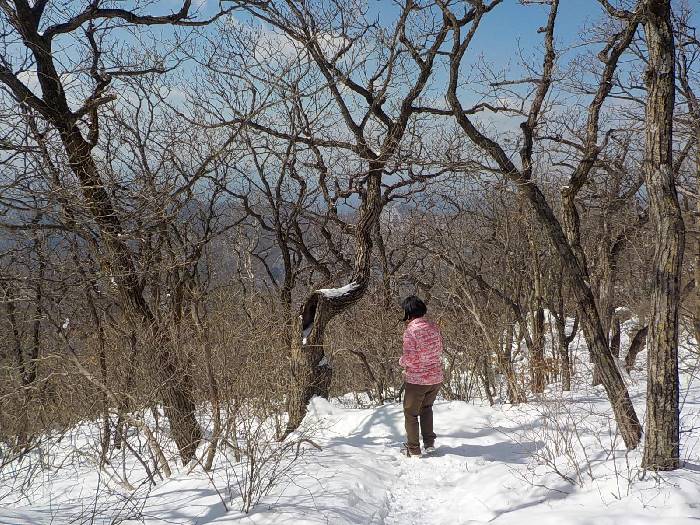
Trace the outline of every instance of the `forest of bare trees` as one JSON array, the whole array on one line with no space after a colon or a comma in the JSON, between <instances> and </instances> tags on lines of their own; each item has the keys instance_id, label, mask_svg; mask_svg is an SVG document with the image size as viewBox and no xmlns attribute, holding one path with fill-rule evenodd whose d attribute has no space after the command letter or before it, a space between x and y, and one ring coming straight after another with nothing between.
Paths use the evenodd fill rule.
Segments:
<instances>
[{"instance_id":1,"label":"forest of bare trees","mask_svg":"<svg viewBox=\"0 0 700 525\"><path fill-rule=\"evenodd\" d=\"M1 3L0 136L0 470L33 477L32 458L77 424L98 421L100 432L94 444L95 469L108 469L121 454L138 456L154 483L179 464L209 470L222 448L234 447L249 415L275 422L276 440L298 440L310 398L354 394L380 405L401 395L399 300L411 292L423 296L446 338L444 399L518 405L538 399L546 390L572 391L576 372L604 392L626 449L643 448L643 467L654 472L679 468L679 339L697 341L700 332L700 42L696 29L700 8L689 0L596 0L576 36L559 31L564 0L519 0L541 19L529 51L514 50L507 66L491 59L478 40L506 0L402 0L379 6L359 0L229 0L219 4L90 1L6 0ZM646 418L637 415L624 378L643 361L647 367ZM570 347L580 329L590 360L574 360ZM126 439L135 433L143 439L145 454ZM178 457L166 453L172 441Z\"/></svg>"}]
</instances>

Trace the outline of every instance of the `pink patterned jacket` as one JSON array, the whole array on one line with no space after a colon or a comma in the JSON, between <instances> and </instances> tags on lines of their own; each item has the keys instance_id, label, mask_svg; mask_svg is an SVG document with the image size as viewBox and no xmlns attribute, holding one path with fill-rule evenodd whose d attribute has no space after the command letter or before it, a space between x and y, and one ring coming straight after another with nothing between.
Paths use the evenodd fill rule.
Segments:
<instances>
[{"instance_id":1,"label":"pink patterned jacket","mask_svg":"<svg viewBox=\"0 0 700 525\"><path fill-rule=\"evenodd\" d=\"M403 354L398 363L406 369L405 374L406 383L422 385L433 385L443 382L443 370L442 363L443 341L438 327L434 322L422 317L410 321L405 329L403 337Z\"/></svg>"}]
</instances>

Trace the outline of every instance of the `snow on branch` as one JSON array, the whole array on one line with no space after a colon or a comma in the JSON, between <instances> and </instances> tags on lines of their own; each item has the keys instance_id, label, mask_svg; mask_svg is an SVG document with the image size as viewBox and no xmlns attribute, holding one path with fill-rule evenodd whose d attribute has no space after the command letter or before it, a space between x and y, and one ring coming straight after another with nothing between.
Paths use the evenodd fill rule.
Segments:
<instances>
[{"instance_id":1,"label":"snow on branch","mask_svg":"<svg viewBox=\"0 0 700 525\"><path fill-rule=\"evenodd\" d=\"M356 291L362 286L357 281L353 281L344 286L336 288L325 288L316 290L305 304L302 313L300 317L302 322L302 345L308 344L308 338L313 328L318 298L321 297L327 300L336 300L341 299L350 295Z\"/></svg>"},{"instance_id":2,"label":"snow on branch","mask_svg":"<svg viewBox=\"0 0 700 525\"><path fill-rule=\"evenodd\" d=\"M354 281L346 285L338 288L332 288L320 289L315 292L321 295L327 299L333 299L342 297L350 294L360 287L360 284Z\"/></svg>"}]
</instances>

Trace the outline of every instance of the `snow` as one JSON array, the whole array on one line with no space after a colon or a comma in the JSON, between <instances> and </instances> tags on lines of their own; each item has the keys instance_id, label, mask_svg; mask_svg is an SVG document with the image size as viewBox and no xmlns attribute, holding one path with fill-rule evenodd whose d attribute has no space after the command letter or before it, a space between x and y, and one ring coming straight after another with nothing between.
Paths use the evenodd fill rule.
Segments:
<instances>
[{"instance_id":1,"label":"snow","mask_svg":"<svg viewBox=\"0 0 700 525\"><path fill-rule=\"evenodd\" d=\"M340 298L351 293L359 287L359 283L354 281L346 285L338 288L325 288L316 290L317 293L328 299L335 299ZM303 330L302 337L302 345L306 345L308 341L308 337L313 327L313 322L307 328Z\"/></svg>"},{"instance_id":2,"label":"snow","mask_svg":"<svg viewBox=\"0 0 700 525\"><path fill-rule=\"evenodd\" d=\"M312 438L323 450L304 446L306 451L287 476L247 515L230 504L225 510L220 495L227 499L227 473L220 454L210 477L197 468L190 474L184 467L151 489L132 480L137 492L119 491L113 484L104 499L95 498L96 486L110 484L87 462L76 469L63 469L22 501L0 500L0 523L17 525L66 523L94 508L102 509L104 516L93 523L108 523L117 515L128 523L200 525L217 524L265 525L375 524L379 525L448 524L627 525L665 524L682 525L700 521L700 385L698 353L686 352L682 364L681 400L682 470L658 474L640 470L641 450L626 452L618 435L602 387L588 387L587 351L584 345L577 350L576 391L564 394L554 385L543 396L527 404L517 406L438 400L434 408L438 450L431 458L411 459L399 455L404 436L402 405L393 403L371 408L351 408L352 395L330 402L317 398L311 400L307 422L315 430ZM86 440L97 425L83 425L62 440L63 452L57 452L52 463L59 464L75 446ZM634 370L630 379L630 391L640 418L644 419L644 373Z\"/></svg>"},{"instance_id":3,"label":"snow","mask_svg":"<svg viewBox=\"0 0 700 525\"><path fill-rule=\"evenodd\" d=\"M338 288L332 288L320 289L316 291L323 296L328 299L338 298L349 294L359 287L359 283L354 281L346 285Z\"/></svg>"},{"instance_id":4,"label":"snow","mask_svg":"<svg viewBox=\"0 0 700 525\"><path fill-rule=\"evenodd\" d=\"M313 327L313 323L310 324L304 329L302 333L302 345L306 345L307 344L308 336L309 336L311 332Z\"/></svg>"}]
</instances>

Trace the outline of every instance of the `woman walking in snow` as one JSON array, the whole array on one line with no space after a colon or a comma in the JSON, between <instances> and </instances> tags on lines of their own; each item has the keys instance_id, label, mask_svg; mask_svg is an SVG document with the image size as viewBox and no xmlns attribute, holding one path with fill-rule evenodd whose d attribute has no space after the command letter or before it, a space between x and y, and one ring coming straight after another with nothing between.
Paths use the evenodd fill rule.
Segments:
<instances>
[{"instance_id":1,"label":"woman walking in snow","mask_svg":"<svg viewBox=\"0 0 700 525\"><path fill-rule=\"evenodd\" d=\"M441 334L436 324L426 318L427 308L424 302L416 296L410 296L402 301L406 326L403 336L403 354L398 362L405 370L404 416L407 437L406 452L409 457L419 457L421 453L419 438L419 428L422 435L424 448L429 453L433 451L436 437L433 428L433 405L443 380L442 357L443 343Z\"/></svg>"}]
</instances>

